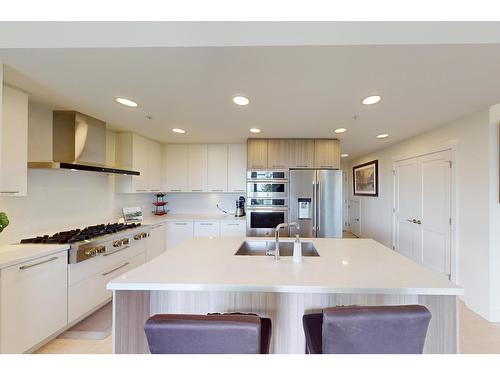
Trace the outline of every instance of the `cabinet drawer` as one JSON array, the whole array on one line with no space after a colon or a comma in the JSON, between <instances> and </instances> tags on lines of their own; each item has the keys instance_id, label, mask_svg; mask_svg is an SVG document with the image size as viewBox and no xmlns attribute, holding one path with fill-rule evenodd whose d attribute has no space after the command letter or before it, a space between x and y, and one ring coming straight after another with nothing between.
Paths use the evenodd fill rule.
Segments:
<instances>
[{"instance_id":1,"label":"cabinet drawer","mask_svg":"<svg viewBox=\"0 0 500 375\"><path fill-rule=\"evenodd\" d=\"M70 323L74 321L108 299L112 297L112 292L106 289L107 283L124 273L133 269L145 263L145 252L130 258L122 260L105 268L105 269L73 285L68 288L68 322Z\"/></svg>"},{"instance_id":2,"label":"cabinet drawer","mask_svg":"<svg viewBox=\"0 0 500 375\"><path fill-rule=\"evenodd\" d=\"M0 310L1 324L0 328L1 340L0 345L2 353L23 353L62 328L67 324L67 250L10 267L1 270Z\"/></svg>"},{"instance_id":3,"label":"cabinet drawer","mask_svg":"<svg viewBox=\"0 0 500 375\"><path fill-rule=\"evenodd\" d=\"M220 235L220 225L218 221L205 221L201 222L195 222L194 227L194 237L219 237Z\"/></svg>"},{"instance_id":4,"label":"cabinet drawer","mask_svg":"<svg viewBox=\"0 0 500 375\"><path fill-rule=\"evenodd\" d=\"M220 236L223 237L245 237L246 235L246 222L244 221L223 221L225 222L221 222L220 231Z\"/></svg>"},{"instance_id":5,"label":"cabinet drawer","mask_svg":"<svg viewBox=\"0 0 500 375\"><path fill-rule=\"evenodd\" d=\"M131 245L127 248L108 255L99 256L76 264L70 264L68 274L69 286L79 282L84 279L99 272L103 271L116 264L146 251L146 242L145 238L140 240L132 240Z\"/></svg>"},{"instance_id":6,"label":"cabinet drawer","mask_svg":"<svg viewBox=\"0 0 500 375\"><path fill-rule=\"evenodd\" d=\"M167 249L170 249L187 240L192 239L194 234L193 222L189 221L175 221L171 222L167 222L167 231L166 235L167 241Z\"/></svg>"}]
</instances>

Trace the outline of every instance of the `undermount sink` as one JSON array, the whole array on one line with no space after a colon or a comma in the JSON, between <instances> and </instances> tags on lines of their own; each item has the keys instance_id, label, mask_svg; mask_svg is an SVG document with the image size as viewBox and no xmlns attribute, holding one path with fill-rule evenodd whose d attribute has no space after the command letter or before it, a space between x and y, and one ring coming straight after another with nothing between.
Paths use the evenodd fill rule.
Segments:
<instances>
[{"instance_id":1,"label":"undermount sink","mask_svg":"<svg viewBox=\"0 0 500 375\"><path fill-rule=\"evenodd\" d=\"M275 241L244 241L235 254L235 255L240 256L274 256L275 246ZM312 242L301 242L302 250L302 255L308 257L318 257L320 256ZM280 250L280 256L293 256L293 242L281 242L281 240L279 244Z\"/></svg>"}]
</instances>

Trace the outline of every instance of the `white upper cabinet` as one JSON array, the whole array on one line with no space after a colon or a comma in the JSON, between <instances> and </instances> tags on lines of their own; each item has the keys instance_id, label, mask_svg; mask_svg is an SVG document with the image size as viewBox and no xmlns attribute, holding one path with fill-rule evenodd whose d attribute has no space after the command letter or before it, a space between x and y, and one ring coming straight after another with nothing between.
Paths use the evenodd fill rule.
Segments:
<instances>
[{"instance_id":1,"label":"white upper cabinet","mask_svg":"<svg viewBox=\"0 0 500 375\"><path fill-rule=\"evenodd\" d=\"M207 144L188 144L188 191L193 192L207 192Z\"/></svg>"},{"instance_id":2,"label":"white upper cabinet","mask_svg":"<svg viewBox=\"0 0 500 375\"><path fill-rule=\"evenodd\" d=\"M228 173L228 144L209 144L207 147L207 169L208 167L207 176L207 188L208 192L223 192L227 191Z\"/></svg>"},{"instance_id":3,"label":"white upper cabinet","mask_svg":"<svg viewBox=\"0 0 500 375\"><path fill-rule=\"evenodd\" d=\"M164 146L165 184L167 192L184 192L188 191L188 145L182 144L169 144Z\"/></svg>"},{"instance_id":4,"label":"white upper cabinet","mask_svg":"<svg viewBox=\"0 0 500 375\"><path fill-rule=\"evenodd\" d=\"M125 193L140 193L161 191L161 147L160 143L132 133L116 133L116 164L118 168L140 171L140 176L117 176L116 188L118 192Z\"/></svg>"},{"instance_id":5,"label":"white upper cabinet","mask_svg":"<svg viewBox=\"0 0 500 375\"><path fill-rule=\"evenodd\" d=\"M2 101L0 129L0 196L27 196L27 159L28 151L27 147L28 143L28 95L21 91L5 85L3 85L3 96L0 90L0 97L2 97Z\"/></svg>"},{"instance_id":6,"label":"white upper cabinet","mask_svg":"<svg viewBox=\"0 0 500 375\"><path fill-rule=\"evenodd\" d=\"M149 191L154 192L159 192L163 190L162 187L162 147L160 143L152 141L150 140L148 150L148 187Z\"/></svg>"},{"instance_id":7,"label":"white upper cabinet","mask_svg":"<svg viewBox=\"0 0 500 375\"><path fill-rule=\"evenodd\" d=\"M246 159L247 153L246 148L246 144L228 144L228 156L227 179L227 192L237 192L242 193L246 192L246 173L247 163Z\"/></svg>"}]
</instances>

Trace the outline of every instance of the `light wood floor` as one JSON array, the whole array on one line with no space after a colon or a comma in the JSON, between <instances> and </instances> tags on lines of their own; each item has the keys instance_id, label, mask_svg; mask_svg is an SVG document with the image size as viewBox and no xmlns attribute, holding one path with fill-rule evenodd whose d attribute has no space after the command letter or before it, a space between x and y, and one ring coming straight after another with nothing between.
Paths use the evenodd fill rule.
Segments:
<instances>
[{"instance_id":1,"label":"light wood floor","mask_svg":"<svg viewBox=\"0 0 500 375\"><path fill-rule=\"evenodd\" d=\"M459 302L459 324L460 346L459 351L466 354L471 353L495 353L500 354L500 323L490 323L471 311L461 302ZM47 354L108 354L112 353L112 338L111 335L102 340L55 339L39 349L36 353Z\"/></svg>"}]
</instances>

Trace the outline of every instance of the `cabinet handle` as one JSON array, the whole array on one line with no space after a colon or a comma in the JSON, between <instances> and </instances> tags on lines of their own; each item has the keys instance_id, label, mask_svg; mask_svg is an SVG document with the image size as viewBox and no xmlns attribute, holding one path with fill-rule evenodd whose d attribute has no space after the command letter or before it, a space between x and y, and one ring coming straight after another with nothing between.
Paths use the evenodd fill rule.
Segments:
<instances>
[{"instance_id":1,"label":"cabinet handle","mask_svg":"<svg viewBox=\"0 0 500 375\"><path fill-rule=\"evenodd\" d=\"M195 192L201 192L204 190L200 189L193 189L190 191Z\"/></svg>"},{"instance_id":2,"label":"cabinet handle","mask_svg":"<svg viewBox=\"0 0 500 375\"><path fill-rule=\"evenodd\" d=\"M238 226L241 224L237 223L226 223L226 225L231 226Z\"/></svg>"},{"instance_id":3,"label":"cabinet handle","mask_svg":"<svg viewBox=\"0 0 500 375\"><path fill-rule=\"evenodd\" d=\"M148 190L144 189L136 189L137 192L145 192Z\"/></svg>"},{"instance_id":4,"label":"cabinet handle","mask_svg":"<svg viewBox=\"0 0 500 375\"><path fill-rule=\"evenodd\" d=\"M295 167L300 168L306 168L309 166L305 165L298 165Z\"/></svg>"},{"instance_id":5,"label":"cabinet handle","mask_svg":"<svg viewBox=\"0 0 500 375\"><path fill-rule=\"evenodd\" d=\"M150 191L154 192L158 192L162 190L158 189L150 189Z\"/></svg>"},{"instance_id":6,"label":"cabinet handle","mask_svg":"<svg viewBox=\"0 0 500 375\"><path fill-rule=\"evenodd\" d=\"M186 223L173 223L176 225L183 225L184 226L188 224Z\"/></svg>"},{"instance_id":7,"label":"cabinet handle","mask_svg":"<svg viewBox=\"0 0 500 375\"><path fill-rule=\"evenodd\" d=\"M264 168L264 166L262 165L253 165L250 167L255 168Z\"/></svg>"},{"instance_id":8,"label":"cabinet handle","mask_svg":"<svg viewBox=\"0 0 500 375\"><path fill-rule=\"evenodd\" d=\"M231 191L236 192L244 192L247 190L241 189L234 189Z\"/></svg>"},{"instance_id":9,"label":"cabinet handle","mask_svg":"<svg viewBox=\"0 0 500 375\"><path fill-rule=\"evenodd\" d=\"M221 189L214 189L210 191L214 192L223 192L223 190Z\"/></svg>"},{"instance_id":10,"label":"cabinet handle","mask_svg":"<svg viewBox=\"0 0 500 375\"><path fill-rule=\"evenodd\" d=\"M13 194L19 193L19 191L0 191L0 193Z\"/></svg>"},{"instance_id":11,"label":"cabinet handle","mask_svg":"<svg viewBox=\"0 0 500 375\"><path fill-rule=\"evenodd\" d=\"M102 272L102 276L106 276L126 266L130 264L130 262L127 262L122 265L115 268L107 272L103 273Z\"/></svg>"},{"instance_id":12,"label":"cabinet handle","mask_svg":"<svg viewBox=\"0 0 500 375\"><path fill-rule=\"evenodd\" d=\"M39 265L54 261L55 260L59 258L57 257L52 257L52 258L36 263L29 265L24 266L20 266L19 269L22 270L28 269Z\"/></svg>"},{"instance_id":13,"label":"cabinet handle","mask_svg":"<svg viewBox=\"0 0 500 375\"><path fill-rule=\"evenodd\" d=\"M152 225L151 228L152 229L153 229L163 226L163 224L154 224L156 225Z\"/></svg>"},{"instance_id":14,"label":"cabinet handle","mask_svg":"<svg viewBox=\"0 0 500 375\"><path fill-rule=\"evenodd\" d=\"M207 226L211 226L215 224L213 223L198 223L201 225Z\"/></svg>"},{"instance_id":15,"label":"cabinet handle","mask_svg":"<svg viewBox=\"0 0 500 375\"><path fill-rule=\"evenodd\" d=\"M126 246L118 250L114 251L110 253L106 253L102 255L105 257L106 256L112 255L116 253L126 249L130 247L131 246Z\"/></svg>"},{"instance_id":16,"label":"cabinet handle","mask_svg":"<svg viewBox=\"0 0 500 375\"><path fill-rule=\"evenodd\" d=\"M320 168L333 168L333 166L329 165L321 165Z\"/></svg>"},{"instance_id":17,"label":"cabinet handle","mask_svg":"<svg viewBox=\"0 0 500 375\"><path fill-rule=\"evenodd\" d=\"M168 191L175 192L180 192L183 190L179 189L171 189Z\"/></svg>"},{"instance_id":18,"label":"cabinet handle","mask_svg":"<svg viewBox=\"0 0 500 375\"><path fill-rule=\"evenodd\" d=\"M282 165L273 165L273 168L283 168L286 166Z\"/></svg>"}]
</instances>

